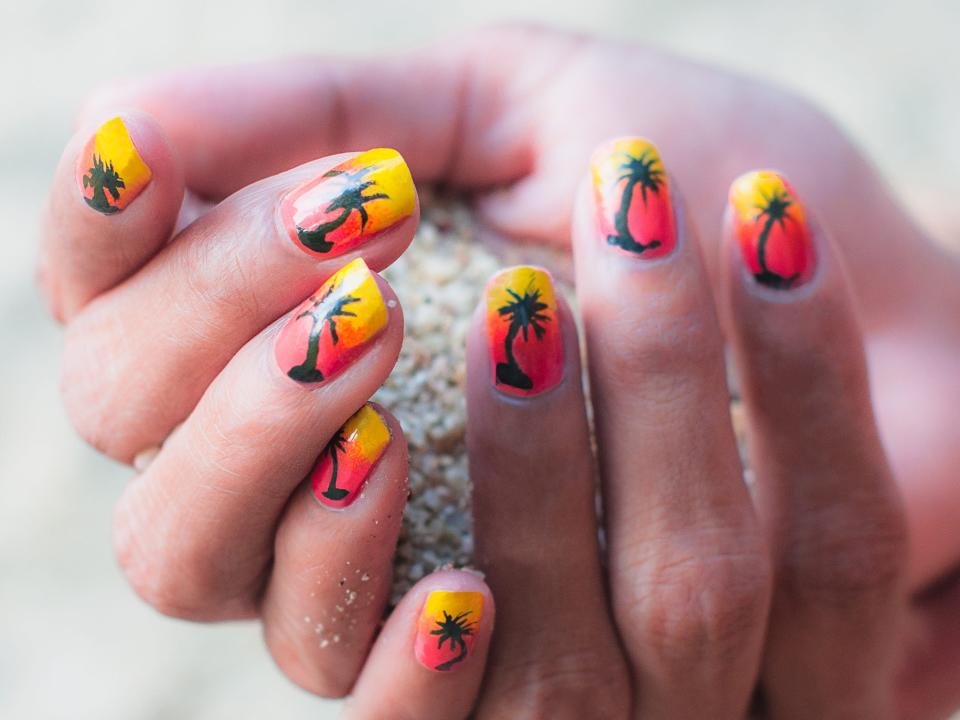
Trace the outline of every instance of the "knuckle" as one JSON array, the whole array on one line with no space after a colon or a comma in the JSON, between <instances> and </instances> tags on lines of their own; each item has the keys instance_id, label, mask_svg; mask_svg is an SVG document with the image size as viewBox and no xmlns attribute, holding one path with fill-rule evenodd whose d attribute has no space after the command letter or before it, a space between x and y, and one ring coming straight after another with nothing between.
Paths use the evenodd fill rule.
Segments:
<instances>
[{"instance_id":1,"label":"knuckle","mask_svg":"<svg viewBox=\"0 0 960 720\"><path fill-rule=\"evenodd\" d=\"M676 396L676 389L704 382L706 368L717 367L723 362L723 346L719 328L712 313L705 312L704 308L685 293L677 293L673 299L664 300L670 307L658 308L656 312L623 311L611 314L603 334L616 338L616 342L604 343L603 353L604 374L614 383L648 394L651 400L664 400ZM638 378L642 378L642 383L638 385Z\"/></svg>"},{"instance_id":2,"label":"knuckle","mask_svg":"<svg viewBox=\"0 0 960 720\"><path fill-rule=\"evenodd\" d=\"M503 683L485 696L493 700L482 707L477 717L504 717L504 709L513 718L549 718L559 720L566 718L600 717L613 719L627 717L630 705L630 691L625 666L618 660L613 660L605 653L592 648L568 649L545 662L541 658L530 659L522 664L511 666L496 676Z\"/></svg>"},{"instance_id":3,"label":"knuckle","mask_svg":"<svg viewBox=\"0 0 960 720\"><path fill-rule=\"evenodd\" d=\"M732 660L743 653L744 638L752 636L765 625L772 584L769 559L757 537L756 542L736 540L725 544L694 542L686 546L658 547L629 572L627 600L618 609L624 623L663 663L681 666L693 658L716 657Z\"/></svg>"},{"instance_id":4,"label":"knuckle","mask_svg":"<svg viewBox=\"0 0 960 720\"><path fill-rule=\"evenodd\" d=\"M179 539L190 535L177 530L165 529L165 522L144 521L150 514L145 507L136 509L126 495L117 508L114 519L113 544L115 557L128 583L137 595L158 612L166 616L195 621L223 620L250 617L254 610L255 592L243 593L225 589L224 572L229 570L227 563L218 563L201 542Z\"/></svg>"},{"instance_id":5,"label":"knuckle","mask_svg":"<svg viewBox=\"0 0 960 720\"><path fill-rule=\"evenodd\" d=\"M82 438L95 448L113 458L126 460L117 442L123 433L122 421L113 399L115 376L115 354L102 348L100 330L80 317L67 326L64 339L64 360L61 371L60 390L65 409L73 425Z\"/></svg>"},{"instance_id":6,"label":"knuckle","mask_svg":"<svg viewBox=\"0 0 960 720\"><path fill-rule=\"evenodd\" d=\"M878 501L872 509L861 503L859 512L852 514L848 508L828 508L807 519L803 528L789 539L778 563L778 581L794 597L805 598L813 602L846 605L861 604L872 599L880 601L893 598L905 576L906 564L907 532L904 519L896 503Z\"/></svg>"}]
</instances>

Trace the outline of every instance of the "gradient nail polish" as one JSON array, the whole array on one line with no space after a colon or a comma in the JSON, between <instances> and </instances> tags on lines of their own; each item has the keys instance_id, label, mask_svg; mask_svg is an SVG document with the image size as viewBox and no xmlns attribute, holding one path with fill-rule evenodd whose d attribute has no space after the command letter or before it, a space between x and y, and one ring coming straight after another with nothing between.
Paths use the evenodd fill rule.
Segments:
<instances>
[{"instance_id":1,"label":"gradient nail polish","mask_svg":"<svg viewBox=\"0 0 960 720\"><path fill-rule=\"evenodd\" d=\"M676 245L675 221L667 176L658 150L654 144L643 138L619 138L606 143L594 152L591 163L598 231L607 243L631 255L651 259L668 255Z\"/></svg>"},{"instance_id":2,"label":"gradient nail polish","mask_svg":"<svg viewBox=\"0 0 960 720\"><path fill-rule=\"evenodd\" d=\"M119 212L128 206L150 182L152 175L151 171L139 154L122 119L116 117L103 123L87 143L78 160L76 178L83 197L88 206L105 215Z\"/></svg>"},{"instance_id":3,"label":"gradient nail polish","mask_svg":"<svg viewBox=\"0 0 960 720\"><path fill-rule=\"evenodd\" d=\"M327 280L320 289L298 308L281 331L276 341L275 354L279 366L289 377L301 382L318 382L329 378L351 363L362 351L386 326L388 318L387 308L375 279L363 260L358 258L344 267Z\"/></svg>"},{"instance_id":4,"label":"gradient nail polish","mask_svg":"<svg viewBox=\"0 0 960 720\"><path fill-rule=\"evenodd\" d=\"M425 667L439 671L450 671L465 660L473 648L483 611L483 594L475 591L462 591L456 592L434 591L429 594L418 622L415 644L415 656Z\"/></svg>"},{"instance_id":5,"label":"gradient nail polish","mask_svg":"<svg viewBox=\"0 0 960 720\"><path fill-rule=\"evenodd\" d=\"M560 382L564 371L564 349L559 325L554 287L549 273L542 269L526 266L519 266L501 271L490 280L485 290L487 335L494 385L508 393L523 396L529 396L544 392Z\"/></svg>"},{"instance_id":6,"label":"gradient nail polish","mask_svg":"<svg viewBox=\"0 0 960 720\"><path fill-rule=\"evenodd\" d=\"M417 199L411 173L402 157L396 150L379 148L367 151L348 160L292 191L282 202L280 207L281 219L291 239L298 247L315 256L332 257L348 251L412 214Z\"/></svg>"},{"instance_id":7,"label":"gradient nail polish","mask_svg":"<svg viewBox=\"0 0 960 720\"><path fill-rule=\"evenodd\" d=\"M383 419L372 406L366 404L339 429L318 459L309 476L314 496L322 504L335 508L349 507L359 494L370 472L383 453L390 441L390 431Z\"/></svg>"},{"instance_id":8,"label":"gradient nail polish","mask_svg":"<svg viewBox=\"0 0 960 720\"><path fill-rule=\"evenodd\" d=\"M734 232L741 249L745 264L757 282L765 286L778 289L787 289L803 283L811 276L815 262L814 251L803 207L791 185L777 172L762 170L743 174L732 183L729 194L729 201L732 209Z\"/></svg>"}]
</instances>

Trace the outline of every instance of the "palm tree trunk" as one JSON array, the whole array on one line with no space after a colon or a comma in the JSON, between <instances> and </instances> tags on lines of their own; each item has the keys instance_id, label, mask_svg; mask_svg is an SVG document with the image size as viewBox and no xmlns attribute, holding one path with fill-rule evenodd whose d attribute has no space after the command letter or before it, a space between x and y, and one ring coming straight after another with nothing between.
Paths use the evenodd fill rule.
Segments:
<instances>
[{"instance_id":1,"label":"palm tree trunk","mask_svg":"<svg viewBox=\"0 0 960 720\"><path fill-rule=\"evenodd\" d=\"M344 224L352 211L348 208L344 208L339 216L330 221L322 224L312 230L308 231L298 227L297 230L298 237L302 243L312 250L323 253L328 252L333 248L334 244L326 240L326 236Z\"/></svg>"},{"instance_id":2,"label":"palm tree trunk","mask_svg":"<svg viewBox=\"0 0 960 720\"><path fill-rule=\"evenodd\" d=\"M446 671L451 669L456 664L462 661L467 657L467 646L461 638L458 642L461 649L460 653L455 657L448 661L436 666L436 670L441 671Z\"/></svg>"},{"instance_id":3,"label":"palm tree trunk","mask_svg":"<svg viewBox=\"0 0 960 720\"><path fill-rule=\"evenodd\" d=\"M519 323L512 322L504 341L505 349L505 353L507 358L508 364L514 367L519 367L514 355L513 346L519 330Z\"/></svg>"},{"instance_id":4,"label":"palm tree trunk","mask_svg":"<svg viewBox=\"0 0 960 720\"><path fill-rule=\"evenodd\" d=\"M770 233L775 221L773 217L768 217L758 238L757 247L757 260L762 274L766 275L771 274L766 264L766 248Z\"/></svg>"},{"instance_id":5,"label":"palm tree trunk","mask_svg":"<svg viewBox=\"0 0 960 720\"><path fill-rule=\"evenodd\" d=\"M623 241L628 240L634 242L630 232L628 223L629 211L632 201L632 196L638 180L634 178L630 178L625 185L622 195L620 205L615 216L615 227L617 232L617 236Z\"/></svg>"},{"instance_id":6,"label":"palm tree trunk","mask_svg":"<svg viewBox=\"0 0 960 720\"><path fill-rule=\"evenodd\" d=\"M319 340L323 323L314 318L313 325L308 342L308 352L302 364L292 367L288 372L288 376L296 380L304 382L315 382L323 380L323 374L316 368L316 364L319 353Z\"/></svg>"},{"instance_id":7,"label":"palm tree trunk","mask_svg":"<svg viewBox=\"0 0 960 720\"><path fill-rule=\"evenodd\" d=\"M337 487L336 482L338 475L338 453L335 447L331 446L330 450L332 466L332 472L330 481L327 488L322 494L326 497L333 500L340 500L349 493L345 490Z\"/></svg>"},{"instance_id":8,"label":"palm tree trunk","mask_svg":"<svg viewBox=\"0 0 960 720\"><path fill-rule=\"evenodd\" d=\"M531 379L520 367L515 357L513 348L520 326L519 321L513 321L504 340L505 353L507 359L507 363L498 363L496 369L496 378L499 383L522 389L532 389L533 383Z\"/></svg>"}]
</instances>

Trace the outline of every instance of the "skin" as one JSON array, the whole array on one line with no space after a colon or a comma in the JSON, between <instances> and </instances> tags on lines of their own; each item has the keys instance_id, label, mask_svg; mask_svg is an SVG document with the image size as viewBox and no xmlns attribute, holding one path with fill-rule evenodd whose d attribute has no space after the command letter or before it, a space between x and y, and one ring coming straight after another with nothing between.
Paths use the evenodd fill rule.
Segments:
<instances>
[{"instance_id":1,"label":"skin","mask_svg":"<svg viewBox=\"0 0 960 720\"><path fill-rule=\"evenodd\" d=\"M354 673L338 674L291 636L303 597L279 592L316 561L274 544L309 530L276 528L284 506L327 439L388 374L400 344L399 310L394 310L387 331L352 368L318 391L281 383L265 350L272 322L314 290L336 267L298 254L276 227L273 209L282 192L338 158L260 180L324 153L391 144L404 154L418 181L443 181L476 194L478 213L494 233L557 243L573 242L594 397L609 549L605 571L591 545L592 522L585 505L592 476L578 461L564 463L563 501L543 508L553 521L497 526L519 503L538 509L551 494L531 479L531 468L556 466L558 449L586 446L574 364L551 395L518 401L491 394L486 358L470 351L470 442L500 453L475 454L477 546L499 605L498 628L478 702L482 651L451 674L392 672L408 659L413 609L391 615L356 683L352 717L382 717L378 694L400 707L442 709L464 718L477 700L479 717L565 716L572 708L605 707L612 717L693 717L697 708L716 707L718 717L742 717L756 683L763 685L768 717L883 717L942 718L959 703L958 587L951 579L960 559L954 469L960 460L957 424L960 276L957 262L922 235L869 165L828 119L804 102L775 88L631 46L524 27L481 31L387 62L320 59L178 74L104 90L90 100L54 181L41 256L41 282L55 315L68 323L63 394L80 434L115 458L128 461L185 422L120 503L116 521L117 552L133 586L160 611L199 620L262 615L269 645L282 669L307 688L333 696L348 692ZM592 147L623 133L653 138L687 203L678 206L679 250L648 268L593 246L587 190L579 188ZM720 221L727 185L737 174L759 166L784 170L817 220L818 275L805 291L776 301L745 283L728 229ZM73 159L97 122L130 107L130 132L155 178L123 213L101 217L84 206L73 180ZM742 486L725 405L722 347L730 344L749 420L756 486L752 503ZM564 420L559 438L531 437L524 463L509 462L512 437L498 436L493 416L508 428L546 410ZM378 270L400 254L412 236L415 216L360 252ZM546 618L521 605L539 587L562 587ZM509 641L525 632L557 643L552 655ZM525 532L541 538L544 557L516 552ZM399 513L403 499L387 492L369 512ZM557 522L581 542L556 541ZM347 666L360 668L363 650L345 654ZM642 477L631 458L644 457Z\"/></svg>"}]
</instances>

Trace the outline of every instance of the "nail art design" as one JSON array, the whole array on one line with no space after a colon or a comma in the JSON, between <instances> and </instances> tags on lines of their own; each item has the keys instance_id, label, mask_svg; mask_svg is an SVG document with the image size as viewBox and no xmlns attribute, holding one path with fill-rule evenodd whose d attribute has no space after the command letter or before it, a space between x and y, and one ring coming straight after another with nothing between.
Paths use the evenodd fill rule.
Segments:
<instances>
[{"instance_id":1,"label":"nail art design","mask_svg":"<svg viewBox=\"0 0 960 720\"><path fill-rule=\"evenodd\" d=\"M564 352L560 328L556 316L556 299L552 281L548 272L534 267L521 266L502 271L491 279L486 289L488 339L492 361L493 381L496 386L509 393L522 396L538 394L556 385L563 378Z\"/></svg>"},{"instance_id":2,"label":"nail art design","mask_svg":"<svg viewBox=\"0 0 960 720\"><path fill-rule=\"evenodd\" d=\"M418 623L415 645L416 658L427 668L440 671L449 671L464 660L472 650L483 611L483 593L472 591L449 592L445 591L432 591L428 597Z\"/></svg>"},{"instance_id":3,"label":"nail art design","mask_svg":"<svg viewBox=\"0 0 960 720\"><path fill-rule=\"evenodd\" d=\"M366 404L338 430L316 462L309 476L314 495L322 504L335 508L344 508L351 504L359 494L370 472L383 453L390 441L390 430L380 415L371 405Z\"/></svg>"},{"instance_id":4,"label":"nail art design","mask_svg":"<svg viewBox=\"0 0 960 720\"><path fill-rule=\"evenodd\" d=\"M742 252L744 261L758 283L775 289L788 289L806 281L812 273L814 262L814 253L803 207L791 185L778 173L764 170L747 173L734 180L730 190L729 201L733 210L734 231Z\"/></svg>"},{"instance_id":5,"label":"nail art design","mask_svg":"<svg viewBox=\"0 0 960 720\"><path fill-rule=\"evenodd\" d=\"M387 309L376 281L363 259L358 258L341 269L325 282L318 291L299 307L281 331L276 342L276 358L279 366L289 377L301 382L318 382L330 377L351 363L369 342L377 336L387 324Z\"/></svg>"},{"instance_id":6,"label":"nail art design","mask_svg":"<svg viewBox=\"0 0 960 720\"><path fill-rule=\"evenodd\" d=\"M102 124L86 145L78 160L76 175L84 200L92 208L104 214L116 213L127 207L148 184L152 176L151 171L139 154L122 119L116 117Z\"/></svg>"},{"instance_id":7,"label":"nail art design","mask_svg":"<svg viewBox=\"0 0 960 720\"><path fill-rule=\"evenodd\" d=\"M592 168L597 228L608 243L631 255L651 259L669 254L676 245L675 223L667 175L658 150L654 144L643 138L620 138L601 146L593 155Z\"/></svg>"},{"instance_id":8,"label":"nail art design","mask_svg":"<svg viewBox=\"0 0 960 720\"><path fill-rule=\"evenodd\" d=\"M378 148L367 151L344 162L291 192L281 203L281 218L291 239L298 247L315 256L333 257L344 253L412 214L417 199L410 171L401 155L393 149Z\"/></svg>"}]
</instances>

